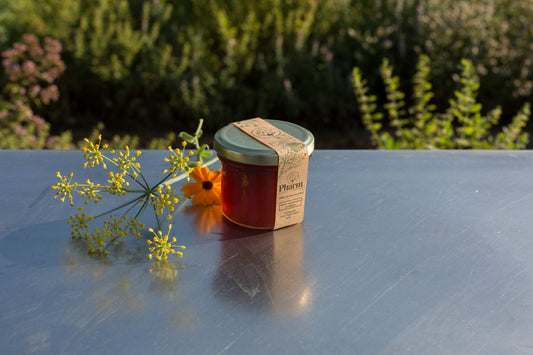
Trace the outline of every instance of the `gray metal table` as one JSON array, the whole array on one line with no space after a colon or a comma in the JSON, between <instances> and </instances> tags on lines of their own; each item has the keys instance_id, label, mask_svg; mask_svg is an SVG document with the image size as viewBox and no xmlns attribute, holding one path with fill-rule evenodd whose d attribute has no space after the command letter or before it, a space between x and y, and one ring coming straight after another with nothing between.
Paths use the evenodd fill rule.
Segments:
<instances>
[{"instance_id":1,"label":"gray metal table","mask_svg":"<svg viewBox=\"0 0 533 355\"><path fill-rule=\"evenodd\" d=\"M305 223L275 232L256 232L237 227L222 219L216 211L190 207L174 217L175 235L188 249L173 270L156 270L140 251L144 244L142 240L129 242L122 252L103 261L88 257L70 239L66 220L73 211L67 204L60 204L47 187L56 182L56 170L94 178L105 176L102 170L82 170L80 152L24 151L0 151L0 349L2 354L43 353L59 354L174 353L192 354L249 353L360 353L364 354L419 353L511 354L533 353L533 152L458 151L315 151L310 161ZM162 170L164 152L146 151L139 157L145 171L156 180Z\"/></svg>"}]
</instances>

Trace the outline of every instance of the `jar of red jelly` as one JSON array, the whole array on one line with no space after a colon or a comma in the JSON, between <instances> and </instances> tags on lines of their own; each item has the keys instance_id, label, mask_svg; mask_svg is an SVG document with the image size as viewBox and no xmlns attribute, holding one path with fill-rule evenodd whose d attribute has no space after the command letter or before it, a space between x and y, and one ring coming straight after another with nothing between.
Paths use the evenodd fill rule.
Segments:
<instances>
[{"instance_id":1,"label":"jar of red jelly","mask_svg":"<svg viewBox=\"0 0 533 355\"><path fill-rule=\"evenodd\" d=\"M226 218L235 223L249 228L264 229L274 229L276 216L276 197L278 186L278 154L272 149L253 138L231 123L218 131L214 138L214 148L222 164L221 203L223 214ZM271 125L304 143L310 156L314 149L314 138L311 132L300 126L289 122L277 120L263 120Z\"/></svg>"}]
</instances>

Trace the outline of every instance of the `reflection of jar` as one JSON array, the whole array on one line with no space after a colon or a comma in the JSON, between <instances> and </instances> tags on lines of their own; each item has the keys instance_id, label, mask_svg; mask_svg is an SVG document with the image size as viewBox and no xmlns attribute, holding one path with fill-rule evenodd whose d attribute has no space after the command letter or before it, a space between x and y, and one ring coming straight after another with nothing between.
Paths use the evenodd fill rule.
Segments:
<instances>
[{"instance_id":1,"label":"reflection of jar","mask_svg":"<svg viewBox=\"0 0 533 355\"><path fill-rule=\"evenodd\" d=\"M275 151L246 134L234 125L230 124L217 131L214 141L214 147L222 163L221 205L224 216L235 223L249 228L268 229L274 229L276 210L276 197L278 181L278 156ZM293 123L275 120L264 120L272 125L306 144L309 156L314 149L314 137L308 130Z\"/></svg>"},{"instance_id":2,"label":"reflection of jar","mask_svg":"<svg viewBox=\"0 0 533 355\"><path fill-rule=\"evenodd\" d=\"M304 313L312 302L312 292L306 281L304 265L304 230L301 224L273 231L257 231L241 228L225 220L222 226L221 254L213 286L218 297L238 307L255 310L268 311L277 316L292 316Z\"/></svg>"}]
</instances>

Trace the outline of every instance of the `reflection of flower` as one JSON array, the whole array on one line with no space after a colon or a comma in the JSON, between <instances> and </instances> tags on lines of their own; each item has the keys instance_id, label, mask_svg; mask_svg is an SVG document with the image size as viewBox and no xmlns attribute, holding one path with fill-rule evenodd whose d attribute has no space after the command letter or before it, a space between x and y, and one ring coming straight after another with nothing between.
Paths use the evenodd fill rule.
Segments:
<instances>
[{"instance_id":1,"label":"reflection of flower","mask_svg":"<svg viewBox=\"0 0 533 355\"><path fill-rule=\"evenodd\" d=\"M195 182L188 183L184 184L181 190L184 194L185 197L193 197L191 201L193 205L216 205L220 204L221 184L221 175L220 171L214 171L210 170L206 167L195 167L190 174L190 176Z\"/></svg>"},{"instance_id":2,"label":"reflection of flower","mask_svg":"<svg viewBox=\"0 0 533 355\"><path fill-rule=\"evenodd\" d=\"M206 205L199 205L195 206L187 206L184 211L185 214L189 214L193 215L193 224L195 228L199 233L206 234L210 233L212 229L219 225L222 220L222 211L220 205L204 206Z\"/></svg>"},{"instance_id":3,"label":"reflection of flower","mask_svg":"<svg viewBox=\"0 0 533 355\"><path fill-rule=\"evenodd\" d=\"M178 273L178 268L183 268L183 265L178 265L174 263L170 263L166 260L153 263L149 271L153 275L150 284L150 288L156 290L161 294L171 299L178 295L180 293L176 287L176 280Z\"/></svg>"}]
</instances>

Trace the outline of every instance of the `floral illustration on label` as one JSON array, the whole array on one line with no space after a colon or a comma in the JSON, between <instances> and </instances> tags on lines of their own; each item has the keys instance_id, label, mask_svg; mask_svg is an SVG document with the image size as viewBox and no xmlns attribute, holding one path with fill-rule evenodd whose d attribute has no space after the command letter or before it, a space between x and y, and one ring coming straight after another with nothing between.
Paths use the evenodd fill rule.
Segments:
<instances>
[{"instance_id":1,"label":"floral illustration on label","mask_svg":"<svg viewBox=\"0 0 533 355\"><path fill-rule=\"evenodd\" d=\"M280 135L281 131L281 130L275 128L269 127L259 127L252 130L251 132L251 136L260 138L263 137L272 137Z\"/></svg>"}]
</instances>

